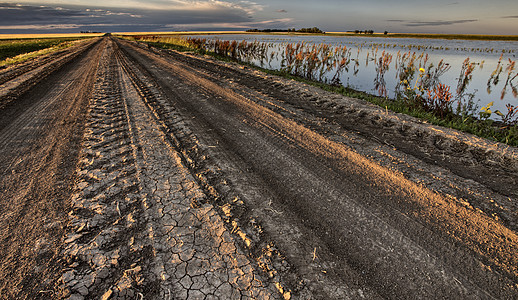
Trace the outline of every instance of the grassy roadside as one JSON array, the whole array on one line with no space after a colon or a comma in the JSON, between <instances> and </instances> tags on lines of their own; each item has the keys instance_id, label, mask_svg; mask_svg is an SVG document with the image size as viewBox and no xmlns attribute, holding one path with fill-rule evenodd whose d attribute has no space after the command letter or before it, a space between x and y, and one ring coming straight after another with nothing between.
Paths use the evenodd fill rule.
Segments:
<instances>
[{"instance_id":1,"label":"grassy roadside","mask_svg":"<svg viewBox=\"0 0 518 300\"><path fill-rule=\"evenodd\" d=\"M4 40L0 40L0 66L5 66L25 61L34 57L42 55L67 48L73 45L75 41L85 39L83 38L59 38L55 39L26 39Z\"/></svg>"},{"instance_id":2,"label":"grassy roadside","mask_svg":"<svg viewBox=\"0 0 518 300\"><path fill-rule=\"evenodd\" d=\"M209 55L219 60L230 62L236 62L269 74L295 80L318 87L331 92L343 95L348 97L362 99L394 112L406 114L415 117L431 124L455 129L494 141L504 143L513 146L518 146L518 125L507 125L488 119L478 119L474 111L470 114L461 115L451 114L441 117L420 107L410 106L402 99L393 99L376 96L365 92L357 91L348 87L332 85L295 76L283 71L271 70L231 59L230 57L220 55L200 49L194 49L185 44L175 44L160 42L144 42L147 44L157 48L174 50L182 52L192 52L204 55Z\"/></svg>"},{"instance_id":3,"label":"grassy roadside","mask_svg":"<svg viewBox=\"0 0 518 300\"><path fill-rule=\"evenodd\" d=\"M451 128L494 141L504 143L513 146L518 146L518 125L506 126L498 122L491 120L482 120L478 119L473 116L461 116L453 114L443 117L439 117L430 112L418 107L410 107L400 100L381 97L342 86L337 86L310 80L296 76L280 71L266 69L252 65L247 65L251 67L266 73L294 80L318 87L324 90L353 98L361 99L377 105L385 109L415 117L431 124Z\"/></svg>"}]
</instances>

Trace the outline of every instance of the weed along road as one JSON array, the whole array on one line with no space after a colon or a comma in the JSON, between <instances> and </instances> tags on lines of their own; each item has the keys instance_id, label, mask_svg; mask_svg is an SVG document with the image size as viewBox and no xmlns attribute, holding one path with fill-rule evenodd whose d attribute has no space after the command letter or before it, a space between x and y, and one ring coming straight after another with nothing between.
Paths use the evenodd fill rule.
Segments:
<instances>
[{"instance_id":1,"label":"weed along road","mask_svg":"<svg viewBox=\"0 0 518 300\"><path fill-rule=\"evenodd\" d=\"M339 96L299 82L260 73L250 68L191 54L156 49L115 37L107 36L84 41L70 48L0 71L0 299L468 299L509 299L518 298L518 150L381 109L360 100Z\"/></svg>"}]
</instances>

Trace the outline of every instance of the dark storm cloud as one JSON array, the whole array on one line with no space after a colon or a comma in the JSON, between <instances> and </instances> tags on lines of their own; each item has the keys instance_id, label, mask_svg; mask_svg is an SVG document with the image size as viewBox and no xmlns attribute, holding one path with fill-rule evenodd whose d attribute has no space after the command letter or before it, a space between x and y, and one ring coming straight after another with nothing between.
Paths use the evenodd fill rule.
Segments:
<instances>
[{"instance_id":1,"label":"dark storm cloud","mask_svg":"<svg viewBox=\"0 0 518 300\"><path fill-rule=\"evenodd\" d=\"M182 26L206 24L206 28L211 28L211 24L225 23L231 28L234 22L240 26L244 23L255 21L241 9L214 9L202 10L198 9L168 10L144 10L113 8L97 8L82 6L64 6L56 7L12 4L6 3L0 3L0 33L10 33L15 32L19 33L40 30L48 32L59 31L75 32L81 30L87 30L108 32L123 31L160 31L169 29L175 25Z\"/></svg>"},{"instance_id":2,"label":"dark storm cloud","mask_svg":"<svg viewBox=\"0 0 518 300\"><path fill-rule=\"evenodd\" d=\"M104 9L91 9L80 7L54 7L40 6L20 5L0 3L0 26L8 26L41 25L44 27L49 24L58 24L63 25L76 24L83 24L87 25L101 23L105 23L109 24L119 21L125 21L127 24L129 20L142 17L140 15L129 12L115 12Z\"/></svg>"},{"instance_id":3,"label":"dark storm cloud","mask_svg":"<svg viewBox=\"0 0 518 300\"><path fill-rule=\"evenodd\" d=\"M502 17L505 19L510 19L517 18L518 20L518 15L516 16L508 16Z\"/></svg>"},{"instance_id":4,"label":"dark storm cloud","mask_svg":"<svg viewBox=\"0 0 518 300\"><path fill-rule=\"evenodd\" d=\"M402 23L402 25L410 27L432 26L445 26L459 24L476 22L479 20L473 19L470 19L466 20L453 20L445 21L441 20L435 21L419 21L397 20L386 20L390 22L395 22Z\"/></svg>"},{"instance_id":5,"label":"dark storm cloud","mask_svg":"<svg viewBox=\"0 0 518 300\"><path fill-rule=\"evenodd\" d=\"M59 22L66 20L70 20L82 16L82 12L81 11L58 8L19 5L6 3L0 3L0 24L32 24L42 22L54 22L55 19Z\"/></svg>"}]
</instances>

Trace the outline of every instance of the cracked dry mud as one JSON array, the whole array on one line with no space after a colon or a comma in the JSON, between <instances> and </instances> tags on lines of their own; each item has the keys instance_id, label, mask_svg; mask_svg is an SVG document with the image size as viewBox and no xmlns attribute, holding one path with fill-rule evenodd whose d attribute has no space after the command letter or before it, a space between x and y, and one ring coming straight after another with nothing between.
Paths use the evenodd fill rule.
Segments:
<instances>
[{"instance_id":1,"label":"cracked dry mud","mask_svg":"<svg viewBox=\"0 0 518 300\"><path fill-rule=\"evenodd\" d=\"M118 64L112 47L108 47L102 57L90 109L83 151L81 155L78 188L72 199L74 221L70 225L75 231L67 236L65 256L69 256L73 267L63 275L63 281L70 290L72 299L100 297L107 298L133 299L151 292L161 299L208 299L275 298L276 289L261 277L244 253L235 244L234 239L211 204L202 203L204 195L192 176L182 164L179 154L173 150L156 120Z\"/></svg>"},{"instance_id":2,"label":"cracked dry mud","mask_svg":"<svg viewBox=\"0 0 518 300\"><path fill-rule=\"evenodd\" d=\"M517 175L518 150L385 111L362 101L331 94L304 84L272 76L232 64L186 54L160 50L111 37L88 40L69 49L0 72L0 174L0 230L0 299L273 299L510 299L518 297Z\"/></svg>"}]
</instances>

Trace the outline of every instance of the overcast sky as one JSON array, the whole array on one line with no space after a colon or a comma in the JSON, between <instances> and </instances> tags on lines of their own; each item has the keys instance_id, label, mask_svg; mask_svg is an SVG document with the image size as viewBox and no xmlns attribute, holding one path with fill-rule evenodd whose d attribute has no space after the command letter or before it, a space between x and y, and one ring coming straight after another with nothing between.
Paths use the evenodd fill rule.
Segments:
<instances>
[{"instance_id":1,"label":"overcast sky","mask_svg":"<svg viewBox=\"0 0 518 300\"><path fill-rule=\"evenodd\" d=\"M244 30L252 28L277 28L284 29L316 26L325 31L367 30L397 32L486 34L511 34L518 35L518 0L341 0L299 0L295 1L277 0L238 1L228 0L201 0L197 1L181 0L132 0L126 1L104 0L75 0L25 1L0 1L0 33L27 33L92 31L109 32L134 32L192 30Z\"/></svg>"}]
</instances>

